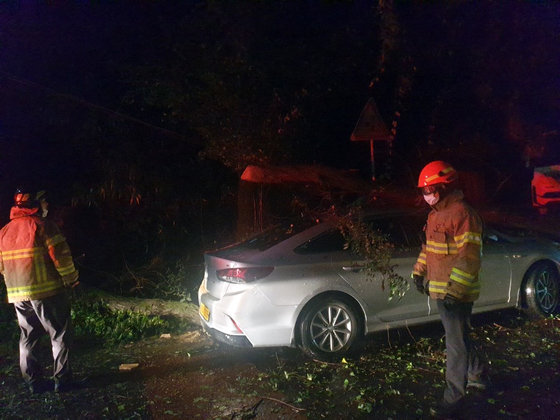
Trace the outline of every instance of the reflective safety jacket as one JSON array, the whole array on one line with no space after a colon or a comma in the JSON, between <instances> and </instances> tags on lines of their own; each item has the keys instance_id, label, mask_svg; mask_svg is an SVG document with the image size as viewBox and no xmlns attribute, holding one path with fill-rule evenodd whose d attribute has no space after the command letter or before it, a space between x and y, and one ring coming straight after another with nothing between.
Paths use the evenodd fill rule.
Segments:
<instances>
[{"instance_id":1,"label":"reflective safety jacket","mask_svg":"<svg viewBox=\"0 0 560 420\"><path fill-rule=\"evenodd\" d=\"M39 216L38 209L32 209L12 207L10 215L11 221L0 230L0 272L3 274L7 289L8 302L12 303L22 301L42 299L62 292L65 286L70 286L77 282L78 273L74 265L68 244L55 223Z\"/></svg>"},{"instance_id":2,"label":"reflective safety jacket","mask_svg":"<svg viewBox=\"0 0 560 420\"><path fill-rule=\"evenodd\" d=\"M428 283L429 296L434 299L443 299L448 294L461 302L473 302L478 298L480 290L480 284L478 276L481 264L482 222L478 215L463 199L463 193L459 190L455 190L435 205L429 214L425 228L426 242L423 246L413 270L413 274L423 276Z\"/></svg>"}]
</instances>

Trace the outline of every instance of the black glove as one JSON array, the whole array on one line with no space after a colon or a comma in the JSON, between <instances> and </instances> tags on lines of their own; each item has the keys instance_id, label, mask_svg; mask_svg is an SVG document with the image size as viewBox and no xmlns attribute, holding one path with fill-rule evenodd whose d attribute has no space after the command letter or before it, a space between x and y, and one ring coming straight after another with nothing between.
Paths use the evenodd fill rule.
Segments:
<instances>
[{"instance_id":1,"label":"black glove","mask_svg":"<svg viewBox=\"0 0 560 420\"><path fill-rule=\"evenodd\" d=\"M412 276L417 289L419 293L423 294L427 291L426 290L424 286L424 277L416 274L412 274L414 275Z\"/></svg>"},{"instance_id":2,"label":"black glove","mask_svg":"<svg viewBox=\"0 0 560 420\"><path fill-rule=\"evenodd\" d=\"M82 285L83 284L78 281L77 280L69 289L71 300L73 302L80 300L82 300L84 296L84 289Z\"/></svg>"}]
</instances>

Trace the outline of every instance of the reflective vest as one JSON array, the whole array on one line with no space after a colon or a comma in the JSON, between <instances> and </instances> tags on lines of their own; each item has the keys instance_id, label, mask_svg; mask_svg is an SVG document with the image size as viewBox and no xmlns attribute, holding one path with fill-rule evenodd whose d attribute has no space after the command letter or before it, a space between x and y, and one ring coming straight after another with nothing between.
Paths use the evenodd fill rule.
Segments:
<instances>
[{"instance_id":1,"label":"reflective vest","mask_svg":"<svg viewBox=\"0 0 560 420\"><path fill-rule=\"evenodd\" d=\"M42 299L62 292L63 288L77 282L78 273L74 265L69 247L56 224L38 215L38 209L31 209L12 207L10 215L11 221L0 230L0 272L3 274L7 290L8 302L12 303L22 301Z\"/></svg>"},{"instance_id":2,"label":"reflective vest","mask_svg":"<svg viewBox=\"0 0 560 420\"><path fill-rule=\"evenodd\" d=\"M434 206L429 214L425 228L426 241L414 266L413 273L424 277L429 283L428 288L430 296L435 299L442 299L448 294L460 301L467 302L475 301L479 297L480 285L478 275L481 264L482 222L478 215L463 199L463 194L459 189L452 192Z\"/></svg>"}]
</instances>

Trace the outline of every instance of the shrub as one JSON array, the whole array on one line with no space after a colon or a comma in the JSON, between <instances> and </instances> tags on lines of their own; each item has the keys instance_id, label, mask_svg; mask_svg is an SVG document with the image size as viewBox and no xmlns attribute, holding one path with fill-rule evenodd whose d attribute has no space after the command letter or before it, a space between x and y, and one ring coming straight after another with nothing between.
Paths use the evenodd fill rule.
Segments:
<instances>
[{"instance_id":1,"label":"shrub","mask_svg":"<svg viewBox=\"0 0 560 420\"><path fill-rule=\"evenodd\" d=\"M171 327L169 322L157 316L152 316L127 310L112 310L104 302L86 302L84 303L74 303L72 310L72 320L77 338L101 343L114 344L132 341L151 336L160 334L164 332L168 332Z\"/></svg>"}]
</instances>

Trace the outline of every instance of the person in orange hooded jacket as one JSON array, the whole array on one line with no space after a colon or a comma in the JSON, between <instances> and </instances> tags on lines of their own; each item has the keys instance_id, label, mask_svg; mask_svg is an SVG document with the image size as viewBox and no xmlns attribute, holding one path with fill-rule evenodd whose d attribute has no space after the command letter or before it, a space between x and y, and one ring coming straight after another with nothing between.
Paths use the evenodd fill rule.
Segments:
<instances>
[{"instance_id":1,"label":"person in orange hooded jacket","mask_svg":"<svg viewBox=\"0 0 560 420\"><path fill-rule=\"evenodd\" d=\"M10 222L0 230L0 270L6 284L8 302L14 305L21 333L19 345L20 357L20 367L23 378L32 393L43 391L45 382L41 379L41 370L36 353L38 341L45 331L49 334L52 346L54 391L62 391L72 383L72 374L69 362L69 349L71 338L70 302L66 290L79 284L77 271L74 264L69 246L55 223L43 217L41 202L44 198L38 198L37 194L22 190L17 190L14 196L14 204L10 212Z\"/></svg>"}]
</instances>

